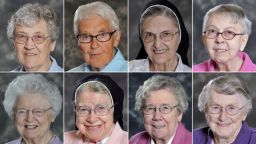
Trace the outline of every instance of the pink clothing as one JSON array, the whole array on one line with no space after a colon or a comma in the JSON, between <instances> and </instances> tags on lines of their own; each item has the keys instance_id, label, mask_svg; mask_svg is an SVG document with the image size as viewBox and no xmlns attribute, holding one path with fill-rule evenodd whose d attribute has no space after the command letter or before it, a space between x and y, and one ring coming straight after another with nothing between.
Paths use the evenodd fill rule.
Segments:
<instances>
[{"instance_id":1,"label":"pink clothing","mask_svg":"<svg viewBox=\"0 0 256 144\"><path fill-rule=\"evenodd\" d=\"M255 72L256 70L256 66L252 61L248 55L244 52L239 52L239 56L243 61L243 63L239 71L242 72ZM211 60L208 60L204 62L193 66L193 71L196 72L212 72L216 70L214 68L216 64L213 60L209 59Z\"/></svg>"},{"instance_id":2,"label":"pink clothing","mask_svg":"<svg viewBox=\"0 0 256 144\"><path fill-rule=\"evenodd\" d=\"M186 129L181 122L180 124L179 122L178 127L176 133L173 139L172 144L192 144L192 136L191 132ZM138 133L130 138L129 143L130 144L150 144L151 140L150 142L151 138L150 135L145 131Z\"/></svg>"},{"instance_id":3,"label":"pink clothing","mask_svg":"<svg viewBox=\"0 0 256 144\"><path fill-rule=\"evenodd\" d=\"M115 125L115 126L106 144L128 144L128 133L122 130L118 122ZM64 135L64 144L84 144L83 139L83 134L78 130L72 130L74 131L65 132Z\"/></svg>"}]
</instances>

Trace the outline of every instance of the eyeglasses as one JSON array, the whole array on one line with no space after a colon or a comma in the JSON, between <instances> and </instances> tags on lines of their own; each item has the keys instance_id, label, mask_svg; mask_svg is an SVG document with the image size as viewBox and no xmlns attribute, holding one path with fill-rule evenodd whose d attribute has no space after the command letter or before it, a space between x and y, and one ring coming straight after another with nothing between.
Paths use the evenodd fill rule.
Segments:
<instances>
[{"instance_id":1,"label":"eyeglasses","mask_svg":"<svg viewBox=\"0 0 256 144\"><path fill-rule=\"evenodd\" d=\"M25 34L21 34L18 33L14 34L14 40L16 43L23 44L27 42L30 37L35 44L40 44L44 42L48 37L49 39L49 36L39 35L40 34L34 35L31 37Z\"/></svg>"},{"instance_id":2,"label":"eyeglasses","mask_svg":"<svg viewBox=\"0 0 256 144\"><path fill-rule=\"evenodd\" d=\"M160 39L166 42L171 41L178 32L179 34L179 31L175 32L163 31L165 32L161 32L159 35ZM155 41L155 40L157 36L158 35L150 32L145 32L143 33L142 34L142 40L147 43L154 41Z\"/></svg>"},{"instance_id":3,"label":"eyeglasses","mask_svg":"<svg viewBox=\"0 0 256 144\"><path fill-rule=\"evenodd\" d=\"M114 32L104 32L94 36L93 35L83 34L81 34L77 35L77 37L79 41L79 42L84 43L90 43L93 39L94 37L98 40L97 41L101 42L105 42L110 40L112 36L117 30L112 31Z\"/></svg>"},{"instance_id":4,"label":"eyeglasses","mask_svg":"<svg viewBox=\"0 0 256 144\"><path fill-rule=\"evenodd\" d=\"M167 114L171 112L177 105L172 106L164 104L165 105L161 105L158 109L156 106L150 105L143 107L143 113L146 114L151 115L149 114L154 114L155 113L157 109L163 114Z\"/></svg>"},{"instance_id":5,"label":"eyeglasses","mask_svg":"<svg viewBox=\"0 0 256 144\"><path fill-rule=\"evenodd\" d=\"M236 35L245 35L243 34L239 34L229 30L224 31L221 33L219 32L215 29L210 29L206 30L205 32L203 32L206 36L207 37L211 39L213 39L219 36L220 33L221 35L224 39L229 40L233 39Z\"/></svg>"},{"instance_id":6,"label":"eyeglasses","mask_svg":"<svg viewBox=\"0 0 256 144\"><path fill-rule=\"evenodd\" d=\"M33 112L31 113L35 116L40 117L44 115L45 113L46 112L51 109L53 108L51 107L47 108L49 109L36 108L31 110L26 109L22 108L18 109L15 109L16 115L19 117L26 117L30 110L31 111Z\"/></svg>"},{"instance_id":7,"label":"eyeglasses","mask_svg":"<svg viewBox=\"0 0 256 144\"><path fill-rule=\"evenodd\" d=\"M226 107L225 108L221 106L217 105L212 105L208 106L208 111L212 114L218 114L222 111L223 113L223 108L224 108L226 113L229 115L234 115L238 114L238 112L244 107L240 107L240 108L236 106L230 105L229 105Z\"/></svg>"},{"instance_id":8,"label":"eyeglasses","mask_svg":"<svg viewBox=\"0 0 256 144\"><path fill-rule=\"evenodd\" d=\"M113 108L115 106L113 105L110 107L106 105L99 105L97 106L93 109L89 108L91 107L85 106L76 106L76 109L75 110L77 115L80 116L86 117L89 116L89 113L90 115L93 110L95 114L99 116L103 116L108 114L109 110Z\"/></svg>"}]
</instances>

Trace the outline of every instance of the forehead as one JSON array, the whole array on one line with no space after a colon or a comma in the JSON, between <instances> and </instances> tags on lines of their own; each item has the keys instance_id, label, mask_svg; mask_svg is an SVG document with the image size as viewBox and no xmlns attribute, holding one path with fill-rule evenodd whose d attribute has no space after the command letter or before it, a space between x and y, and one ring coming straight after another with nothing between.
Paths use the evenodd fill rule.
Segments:
<instances>
[{"instance_id":1,"label":"forehead","mask_svg":"<svg viewBox=\"0 0 256 144\"><path fill-rule=\"evenodd\" d=\"M76 99L76 103L81 104L98 104L105 103L109 104L111 103L111 99L109 95L105 93L96 92L89 89L87 89L83 90L79 95L77 95Z\"/></svg>"},{"instance_id":2,"label":"forehead","mask_svg":"<svg viewBox=\"0 0 256 144\"><path fill-rule=\"evenodd\" d=\"M29 26L21 25L16 25L15 30L16 33L20 33L18 32L22 33L21 32L29 34L38 33L42 33L47 34L48 32L48 28L47 23L43 20L40 21L35 23L34 23Z\"/></svg>"},{"instance_id":3,"label":"forehead","mask_svg":"<svg viewBox=\"0 0 256 144\"><path fill-rule=\"evenodd\" d=\"M177 24L178 26L176 19L164 16L149 16L151 17L148 17L143 21L142 26L142 31L152 31L150 30L157 31L172 30L176 30L178 29Z\"/></svg>"},{"instance_id":4,"label":"forehead","mask_svg":"<svg viewBox=\"0 0 256 144\"><path fill-rule=\"evenodd\" d=\"M216 92L217 91L211 90L210 93L210 97L208 102L211 104L217 104L223 106L230 105L234 104L232 105L238 105L242 104L242 100L243 100L241 95L238 93L236 93L232 95L221 94Z\"/></svg>"},{"instance_id":5,"label":"forehead","mask_svg":"<svg viewBox=\"0 0 256 144\"><path fill-rule=\"evenodd\" d=\"M110 24L109 20L105 19L102 17L97 15L93 15L79 21L78 24L78 28L80 32L93 32L110 31L112 30L111 26L111 22Z\"/></svg>"},{"instance_id":6,"label":"forehead","mask_svg":"<svg viewBox=\"0 0 256 144\"><path fill-rule=\"evenodd\" d=\"M215 27L219 29L232 28L236 30L241 30L241 23L233 18L231 15L231 14L224 12L226 13L221 12L223 13L214 13L210 15L209 15L208 19L206 23L206 27L211 27L211 26Z\"/></svg>"},{"instance_id":7,"label":"forehead","mask_svg":"<svg viewBox=\"0 0 256 144\"><path fill-rule=\"evenodd\" d=\"M26 93L25 93L19 96L16 101L16 106L34 107L42 107L46 106L50 104L48 100L44 95L38 93L34 93L28 92Z\"/></svg>"},{"instance_id":8,"label":"forehead","mask_svg":"<svg viewBox=\"0 0 256 144\"><path fill-rule=\"evenodd\" d=\"M177 102L176 98L173 92L170 91L172 90L165 88L167 89L156 90L149 92L148 96L146 97L145 102L146 106L148 104L160 105L161 104L176 104Z\"/></svg>"}]
</instances>

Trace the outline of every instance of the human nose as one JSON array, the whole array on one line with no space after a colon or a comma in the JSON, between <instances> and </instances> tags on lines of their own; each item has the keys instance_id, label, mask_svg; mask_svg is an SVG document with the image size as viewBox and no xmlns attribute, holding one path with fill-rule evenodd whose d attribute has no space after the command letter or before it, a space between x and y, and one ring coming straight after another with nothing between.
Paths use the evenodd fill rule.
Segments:
<instances>
[{"instance_id":1,"label":"human nose","mask_svg":"<svg viewBox=\"0 0 256 144\"><path fill-rule=\"evenodd\" d=\"M34 43L32 39L32 37L27 37L26 41L25 42L25 48L28 49L33 49L34 47Z\"/></svg>"},{"instance_id":2,"label":"human nose","mask_svg":"<svg viewBox=\"0 0 256 144\"><path fill-rule=\"evenodd\" d=\"M88 117L88 122L92 123L96 121L97 121L97 115L96 115L94 110L91 110Z\"/></svg>"},{"instance_id":3,"label":"human nose","mask_svg":"<svg viewBox=\"0 0 256 144\"><path fill-rule=\"evenodd\" d=\"M98 48L99 44L97 38L96 37L92 37L91 46L92 49L94 49Z\"/></svg>"},{"instance_id":4,"label":"human nose","mask_svg":"<svg viewBox=\"0 0 256 144\"><path fill-rule=\"evenodd\" d=\"M222 122L223 121L227 118L227 113L225 109L223 107L219 113L219 118Z\"/></svg>"},{"instance_id":5,"label":"human nose","mask_svg":"<svg viewBox=\"0 0 256 144\"><path fill-rule=\"evenodd\" d=\"M155 110L153 114L153 119L156 120L162 119L161 118L162 116L160 110L157 108L155 108Z\"/></svg>"},{"instance_id":6,"label":"human nose","mask_svg":"<svg viewBox=\"0 0 256 144\"><path fill-rule=\"evenodd\" d=\"M34 116L32 111L31 110L27 110L26 117L27 122L28 121L32 121Z\"/></svg>"},{"instance_id":7,"label":"human nose","mask_svg":"<svg viewBox=\"0 0 256 144\"><path fill-rule=\"evenodd\" d=\"M162 41L159 36L156 36L155 34L154 42L154 46L155 48L159 48L161 45Z\"/></svg>"},{"instance_id":8,"label":"human nose","mask_svg":"<svg viewBox=\"0 0 256 144\"><path fill-rule=\"evenodd\" d=\"M224 39L222 34L224 33L219 33L219 31L216 35L216 42L219 43L225 42L223 41L226 39Z\"/></svg>"}]
</instances>

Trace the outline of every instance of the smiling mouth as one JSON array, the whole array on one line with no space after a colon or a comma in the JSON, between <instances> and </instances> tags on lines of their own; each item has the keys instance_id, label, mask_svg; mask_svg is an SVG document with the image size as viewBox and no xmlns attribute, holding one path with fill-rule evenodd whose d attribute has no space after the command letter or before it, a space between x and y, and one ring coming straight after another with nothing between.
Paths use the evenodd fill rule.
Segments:
<instances>
[{"instance_id":1,"label":"smiling mouth","mask_svg":"<svg viewBox=\"0 0 256 144\"><path fill-rule=\"evenodd\" d=\"M155 49L152 51L156 54L162 54L167 52L167 49Z\"/></svg>"},{"instance_id":2,"label":"smiling mouth","mask_svg":"<svg viewBox=\"0 0 256 144\"><path fill-rule=\"evenodd\" d=\"M218 127L227 127L231 124L217 124Z\"/></svg>"},{"instance_id":3,"label":"smiling mouth","mask_svg":"<svg viewBox=\"0 0 256 144\"><path fill-rule=\"evenodd\" d=\"M151 125L156 129L160 129L165 127L165 125Z\"/></svg>"},{"instance_id":4,"label":"smiling mouth","mask_svg":"<svg viewBox=\"0 0 256 144\"><path fill-rule=\"evenodd\" d=\"M25 128L30 129L34 129L38 127L37 125L25 125Z\"/></svg>"},{"instance_id":5,"label":"smiling mouth","mask_svg":"<svg viewBox=\"0 0 256 144\"><path fill-rule=\"evenodd\" d=\"M26 56L33 56L37 54L31 53L25 53Z\"/></svg>"},{"instance_id":6,"label":"smiling mouth","mask_svg":"<svg viewBox=\"0 0 256 144\"><path fill-rule=\"evenodd\" d=\"M229 50L225 49L215 48L217 49L213 49L217 52L225 52Z\"/></svg>"}]
</instances>

